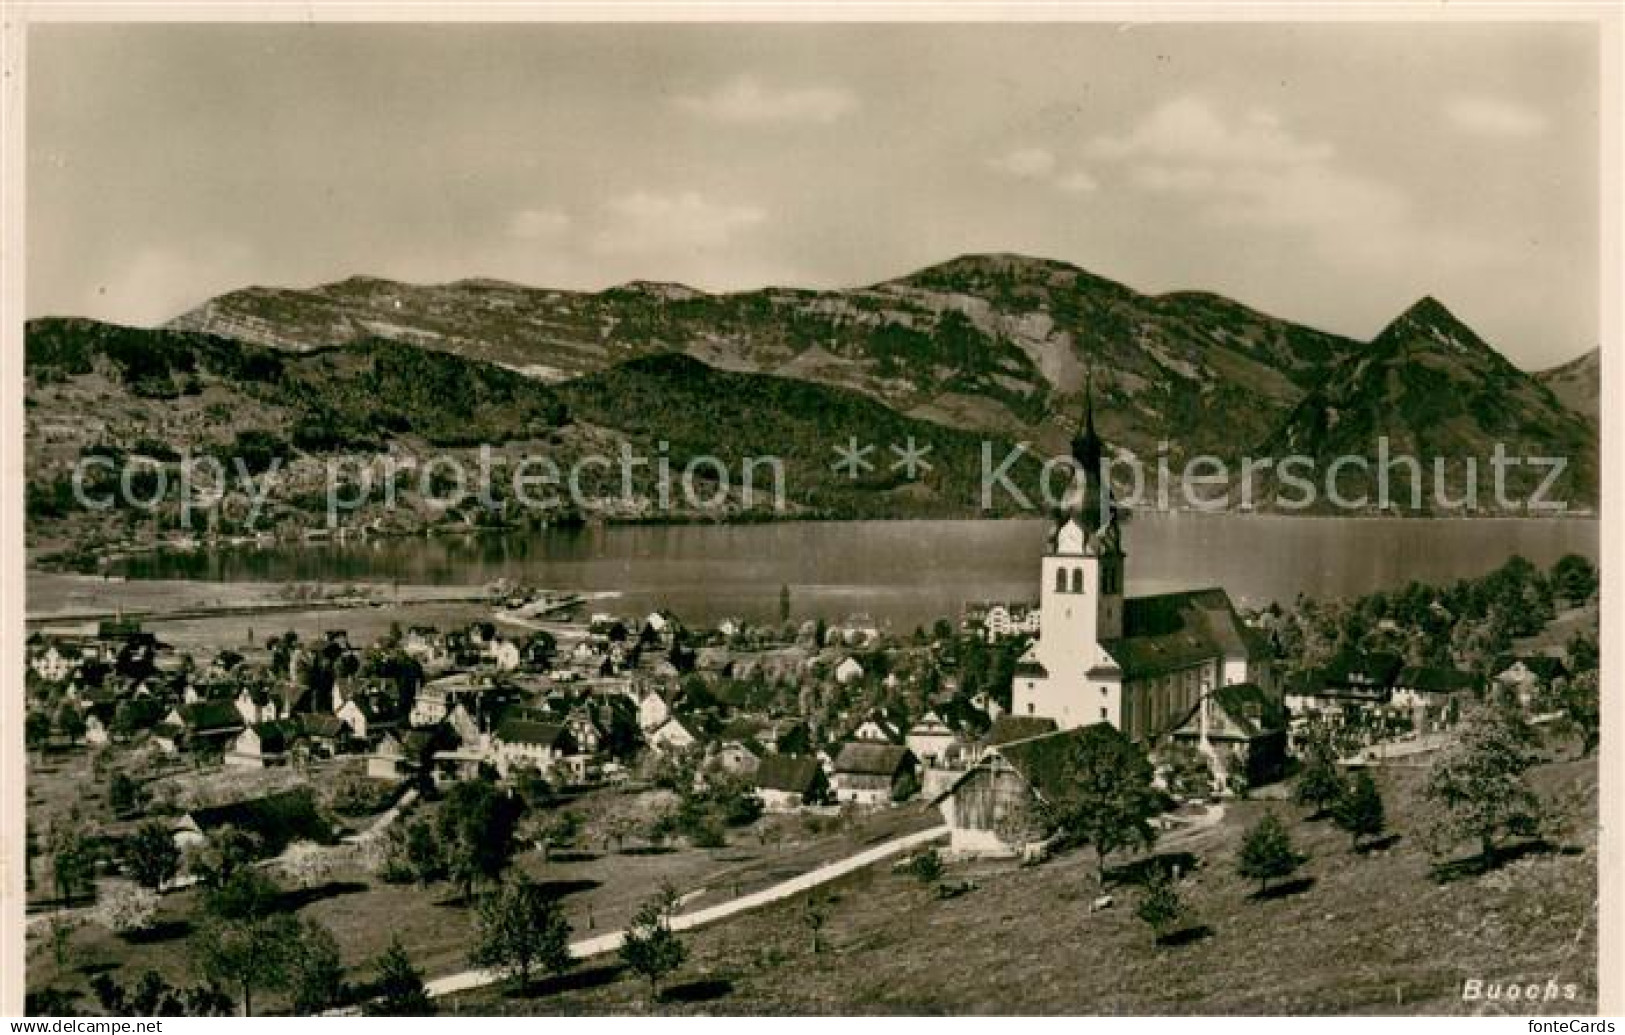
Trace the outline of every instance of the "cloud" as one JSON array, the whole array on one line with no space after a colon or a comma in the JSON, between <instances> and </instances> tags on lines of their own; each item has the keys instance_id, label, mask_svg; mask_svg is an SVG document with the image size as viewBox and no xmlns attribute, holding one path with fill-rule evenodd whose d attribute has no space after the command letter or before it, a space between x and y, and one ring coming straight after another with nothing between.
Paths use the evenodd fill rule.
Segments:
<instances>
[{"instance_id":1,"label":"cloud","mask_svg":"<svg viewBox=\"0 0 1625 1035\"><path fill-rule=\"evenodd\" d=\"M990 161L989 165L994 169L1012 177L1023 179L1047 179L1053 172L1056 166L1056 158L1051 152L1042 148L1021 148Z\"/></svg>"},{"instance_id":2,"label":"cloud","mask_svg":"<svg viewBox=\"0 0 1625 1035\"><path fill-rule=\"evenodd\" d=\"M569 215L562 211L551 207L541 209L525 209L514 213L510 219L507 228L508 236L522 240L554 239L561 235L569 228L571 221Z\"/></svg>"},{"instance_id":3,"label":"cloud","mask_svg":"<svg viewBox=\"0 0 1625 1035\"><path fill-rule=\"evenodd\" d=\"M764 211L752 205L713 201L694 191L671 195L639 191L610 201L605 207L605 222L594 242L594 250L607 254L650 254L703 251L727 246L741 233L763 222L767 216Z\"/></svg>"},{"instance_id":4,"label":"cloud","mask_svg":"<svg viewBox=\"0 0 1625 1035\"><path fill-rule=\"evenodd\" d=\"M1097 137L1091 148L1097 156L1114 159L1143 158L1240 166L1287 166L1326 161L1333 155L1329 144L1299 140L1283 129L1276 115L1256 108L1239 119L1228 119L1202 98L1188 97L1168 102L1152 112L1141 124L1125 135Z\"/></svg>"},{"instance_id":5,"label":"cloud","mask_svg":"<svg viewBox=\"0 0 1625 1035\"><path fill-rule=\"evenodd\" d=\"M1127 182L1147 192L1187 202L1200 220L1214 226L1286 233L1334 261L1391 262L1406 254L1452 255L1468 261L1475 257L1463 243L1436 231L1425 231L1408 196L1387 182L1361 174L1337 157L1332 145L1295 134L1272 113L1260 109L1228 114L1200 97L1185 97L1162 104L1125 133L1097 137L1088 148L1095 158L1122 166Z\"/></svg>"},{"instance_id":6,"label":"cloud","mask_svg":"<svg viewBox=\"0 0 1625 1035\"><path fill-rule=\"evenodd\" d=\"M1460 131L1479 136L1515 139L1534 137L1546 131L1547 120L1541 112L1529 106L1499 98L1461 95L1452 98L1445 102L1444 113L1450 124Z\"/></svg>"},{"instance_id":7,"label":"cloud","mask_svg":"<svg viewBox=\"0 0 1625 1035\"><path fill-rule=\"evenodd\" d=\"M858 108L858 97L847 88L834 86L807 86L775 89L765 86L753 77L742 75L722 84L707 94L680 96L673 101L679 108L695 116L726 123L750 125L790 124L795 123L830 124Z\"/></svg>"},{"instance_id":8,"label":"cloud","mask_svg":"<svg viewBox=\"0 0 1625 1035\"><path fill-rule=\"evenodd\" d=\"M1012 178L1034 182L1042 182L1062 191L1075 194L1088 193L1098 189L1098 183L1090 174L1080 169L1060 172L1058 159L1050 150L1039 147L1022 147L988 161L988 166L995 171Z\"/></svg>"}]
</instances>

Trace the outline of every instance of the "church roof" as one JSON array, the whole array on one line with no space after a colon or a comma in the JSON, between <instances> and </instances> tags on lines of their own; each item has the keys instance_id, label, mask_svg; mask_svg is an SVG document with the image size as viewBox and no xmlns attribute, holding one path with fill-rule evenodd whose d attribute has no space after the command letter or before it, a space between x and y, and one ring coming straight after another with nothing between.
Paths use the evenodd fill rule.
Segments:
<instances>
[{"instance_id":1,"label":"church roof","mask_svg":"<svg viewBox=\"0 0 1625 1035\"><path fill-rule=\"evenodd\" d=\"M1124 679L1134 679L1174 671L1216 658L1256 658L1262 649L1236 613L1227 593L1218 587L1127 599L1124 605L1123 636L1100 644L1122 669Z\"/></svg>"}]
</instances>

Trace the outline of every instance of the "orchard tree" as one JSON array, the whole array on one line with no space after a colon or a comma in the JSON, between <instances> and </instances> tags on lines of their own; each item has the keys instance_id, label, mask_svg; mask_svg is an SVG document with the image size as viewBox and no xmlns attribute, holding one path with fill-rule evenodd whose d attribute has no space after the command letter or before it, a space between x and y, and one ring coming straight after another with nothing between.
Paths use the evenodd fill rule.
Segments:
<instances>
[{"instance_id":1,"label":"orchard tree","mask_svg":"<svg viewBox=\"0 0 1625 1035\"><path fill-rule=\"evenodd\" d=\"M363 1014L370 1016L430 1016L436 1012L434 1004L427 994L422 975L413 965L397 935L392 939L390 947L374 962L379 975L375 985L378 995L363 1006Z\"/></svg>"},{"instance_id":2,"label":"orchard tree","mask_svg":"<svg viewBox=\"0 0 1625 1035\"><path fill-rule=\"evenodd\" d=\"M470 954L470 962L476 966L498 970L513 978L521 990L527 990L537 969L561 975L574 963L569 947L571 928L557 899L528 877L520 876L485 897L480 906L475 944Z\"/></svg>"},{"instance_id":3,"label":"orchard tree","mask_svg":"<svg viewBox=\"0 0 1625 1035\"><path fill-rule=\"evenodd\" d=\"M436 830L450 877L462 887L464 900L471 899L475 882L497 879L510 864L519 847L516 835L524 809L523 801L516 795L500 790L487 780L473 780L455 784L438 813Z\"/></svg>"},{"instance_id":4,"label":"orchard tree","mask_svg":"<svg viewBox=\"0 0 1625 1035\"><path fill-rule=\"evenodd\" d=\"M317 921L307 919L303 923L297 940L291 949L287 963L288 989L292 1011L299 1015L315 1015L339 1006L343 1001L345 990L345 978L339 946L332 933Z\"/></svg>"},{"instance_id":5,"label":"orchard tree","mask_svg":"<svg viewBox=\"0 0 1625 1035\"><path fill-rule=\"evenodd\" d=\"M635 973L649 982L651 1001L658 998L661 981L682 966L687 956L687 949L672 930L670 924L677 905L678 895L673 887L668 884L640 907L624 934L620 952L623 962Z\"/></svg>"},{"instance_id":6,"label":"orchard tree","mask_svg":"<svg viewBox=\"0 0 1625 1035\"><path fill-rule=\"evenodd\" d=\"M1244 878L1260 880L1260 895L1267 891L1270 880L1287 877L1297 870L1303 859L1295 850L1285 827L1273 812L1268 812L1247 832L1238 857L1238 874Z\"/></svg>"},{"instance_id":7,"label":"orchard tree","mask_svg":"<svg viewBox=\"0 0 1625 1035\"><path fill-rule=\"evenodd\" d=\"M1600 745L1601 729L1599 670L1593 667L1565 679L1559 680L1543 694L1543 705L1560 714L1560 725L1581 742L1581 758L1588 757Z\"/></svg>"},{"instance_id":8,"label":"orchard tree","mask_svg":"<svg viewBox=\"0 0 1625 1035\"><path fill-rule=\"evenodd\" d=\"M1155 943L1160 944L1170 929L1185 915L1186 909L1170 876L1164 870L1157 868L1148 880L1136 905L1135 915L1152 929Z\"/></svg>"},{"instance_id":9,"label":"orchard tree","mask_svg":"<svg viewBox=\"0 0 1625 1035\"><path fill-rule=\"evenodd\" d=\"M1344 793L1332 806L1332 819L1340 829L1350 834L1353 848L1358 851L1362 837L1377 837L1385 829L1385 813L1383 800L1375 781L1367 770L1362 769L1350 782Z\"/></svg>"},{"instance_id":10,"label":"orchard tree","mask_svg":"<svg viewBox=\"0 0 1625 1035\"><path fill-rule=\"evenodd\" d=\"M1305 747L1303 763L1294 791L1294 799L1298 804L1312 807L1316 816L1323 815L1344 793L1344 778L1337 764L1336 751L1328 731L1320 730L1311 734Z\"/></svg>"},{"instance_id":11,"label":"orchard tree","mask_svg":"<svg viewBox=\"0 0 1625 1035\"><path fill-rule=\"evenodd\" d=\"M125 869L140 886L157 891L176 876L180 869L181 854L169 832L158 821L147 821L123 842L123 857Z\"/></svg>"},{"instance_id":12,"label":"orchard tree","mask_svg":"<svg viewBox=\"0 0 1625 1035\"><path fill-rule=\"evenodd\" d=\"M1115 850L1132 847L1149 848L1156 838L1150 820L1161 812L1162 799L1153 786L1154 770L1144 750L1112 726L1100 722L1081 730L1067 760L1061 788L1049 808L1057 825L1072 837L1095 847L1098 883L1105 885L1105 860Z\"/></svg>"},{"instance_id":13,"label":"orchard tree","mask_svg":"<svg viewBox=\"0 0 1625 1035\"><path fill-rule=\"evenodd\" d=\"M50 718L44 711L30 709L25 718L24 729L26 746L28 750L37 752L41 763L43 763L44 753L49 743L52 732L52 724Z\"/></svg>"},{"instance_id":14,"label":"orchard tree","mask_svg":"<svg viewBox=\"0 0 1625 1035\"><path fill-rule=\"evenodd\" d=\"M77 744L83 737L87 728L85 719L81 711L73 703L64 702L58 710L55 721L56 730L67 740L70 745Z\"/></svg>"}]
</instances>

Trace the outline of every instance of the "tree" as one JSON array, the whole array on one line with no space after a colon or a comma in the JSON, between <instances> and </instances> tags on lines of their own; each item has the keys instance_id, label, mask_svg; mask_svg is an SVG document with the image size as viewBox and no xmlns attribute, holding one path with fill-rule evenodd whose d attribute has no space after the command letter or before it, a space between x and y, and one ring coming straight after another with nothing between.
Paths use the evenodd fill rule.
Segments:
<instances>
[{"instance_id":1,"label":"tree","mask_svg":"<svg viewBox=\"0 0 1625 1035\"><path fill-rule=\"evenodd\" d=\"M1384 804L1375 781L1367 770L1362 769L1349 784L1342 796L1332 805L1332 818L1337 827L1351 835L1353 849L1358 850L1362 837L1375 837L1383 832L1385 824Z\"/></svg>"},{"instance_id":2,"label":"tree","mask_svg":"<svg viewBox=\"0 0 1625 1035\"><path fill-rule=\"evenodd\" d=\"M516 834L524 803L517 796L498 789L484 779L457 783L448 794L437 818L437 832L450 876L462 887L465 901L470 899L476 881L497 879L511 862L517 850Z\"/></svg>"},{"instance_id":3,"label":"tree","mask_svg":"<svg viewBox=\"0 0 1625 1035\"><path fill-rule=\"evenodd\" d=\"M306 920L301 926L300 934L290 953L288 964L288 989L293 1012L300 1015L315 1015L338 1006L343 1000L345 989L344 971L337 941L328 929L314 920Z\"/></svg>"},{"instance_id":4,"label":"tree","mask_svg":"<svg viewBox=\"0 0 1625 1035\"><path fill-rule=\"evenodd\" d=\"M76 827L65 823L53 833L52 854L53 876L57 893L64 904L70 903L78 892L89 890L94 871L94 854L90 842Z\"/></svg>"},{"instance_id":5,"label":"tree","mask_svg":"<svg viewBox=\"0 0 1625 1035\"><path fill-rule=\"evenodd\" d=\"M1170 876L1159 868L1149 878L1137 903L1135 915L1153 929L1154 943L1160 943L1170 927L1184 917L1185 907Z\"/></svg>"},{"instance_id":6,"label":"tree","mask_svg":"<svg viewBox=\"0 0 1625 1035\"><path fill-rule=\"evenodd\" d=\"M123 935L143 931L150 927L157 910L158 896L153 890L137 885L125 885L120 888L103 895L98 902L93 913L94 920L114 933Z\"/></svg>"},{"instance_id":7,"label":"tree","mask_svg":"<svg viewBox=\"0 0 1625 1035\"><path fill-rule=\"evenodd\" d=\"M1552 583L1557 592L1566 597L1574 604L1584 604L1598 588L1598 574L1596 568L1588 558L1575 554L1568 554L1558 560L1551 570Z\"/></svg>"},{"instance_id":8,"label":"tree","mask_svg":"<svg viewBox=\"0 0 1625 1035\"><path fill-rule=\"evenodd\" d=\"M1465 718L1458 740L1435 761L1424 790L1425 797L1442 807L1435 830L1443 842L1471 839L1478 841L1481 861L1487 867L1494 863L1497 840L1503 835L1528 830L1538 822L1538 800L1523 778L1534 760L1531 751L1532 733L1515 707L1486 704Z\"/></svg>"},{"instance_id":9,"label":"tree","mask_svg":"<svg viewBox=\"0 0 1625 1035\"><path fill-rule=\"evenodd\" d=\"M42 763L45 750L49 743L52 732L52 724L50 718L45 712L38 710L30 710L25 718L25 742L28 750L38 752Z\"/></svg>"},{"instance_id":10,"label":"tree","mask_svg":"<svg viewBox=\"0 0 1625 1035\"><path fill-rule=\"evenodd\" d=\"M828 921L831 910L831 902L827 894L814 891L808 894L804 900L802 918L811 935L811 949L814 955L821 953L823 947L821 938L821 934Z\"/></svg>"},{"instance_id":11,"label":"tree","mask_svg":"<svg viewBox=\"0 0 1625 1035\"><path fill-rule=\"evenodd\" d=\"M261 840L252 833L228 824L210 833L203 844L192 849L187 864L189 871L207 887L222 887L235 873L255 859L260 852Z\"/></svg>"},{"instance_id":12,"label":"tree","mask_svg":"<svg viewBox=\"0 0 1625 1035\"><path fill-rule=\"evenodd\" d=\"M634 973L649 981L651 1000L658 998L660 981L681 967L687 957L687 949L671 929L670 921L679 899L674 888L667 883L657 894L642 905L634 916L623 937L620 954L623 961Z\"/></svg>"},{"instance_id":13,"label":"tree","mask_svg":"<svg viewBox=\"0 0 1625 1035\"><path fill-rule=\"evenodd\" d=\"M1246 834L1238 859L1238 873L1244 878L1260 880L1260 894L1267 891L1269 880L1288 876L1296 870L1303 860L1294 850L1287 830L1275 814L1269 811Z\"/></svg>"},{"instance_id":14,"label":"tree","mask_svg":"<svg viewBox=\"0 0 1625 1035\"><path fill-rule=\"evenodd\" d=\"M446 876L447 868L443 850L432 826L425 820L416 820L405 827L404 851L406 863L418 884L424 887Z\"/></svg>"},{"instance_id":15,"label":"tree","mask_svg":"<svg viewBox=\"0 0 1625 1035\"><path fill-rule=\"evenodd\" d=\"M781 625L788 621L790 616L791 594L787 584L781 584L778 607L778 621Z\"/></svg>"},{"instance_id":16,"label":"tree","mask_svg":"<svg viewBox=\"0 0 1625 1035\"><path fill-rule=\"evenodd\" d=\"M86 731L86 722L84 716L77 707L70 703L64 702L57 712L55 723L57 729L70 745L78 743Z\"/></svg>"},{"instance_id":17,"label":"tree","mask_svg":"<svg viewBox=\"0 0 1625 1035\"><path fill-rule=\"evenodd\" d=\"M1568 678L1558 681L1545 692L1543 703L1559 713L1562 727L1581 740L1581 758L1588 757L1600 745L1601 725L1599 683L1599 670L1593 667Z\"/></svg>"},{"instance_id":18,"label":"tree","mask_svg":"<svg viewBox=\"0 0 1625 1035\"><path fill-rule=\"evenodd\" d=\"M290 915L259 916L252 918L231 918L211 913L200 925L190 944L195 965L206 980L238 990L242 1016L252 1016L253 996L256 991L280 990L288 986L294 946L298 944L301 932L298 920Z\"/></svg>"},{"instance_id":19,"label":"tree","mask_svg":"<svg viewBox=\"0 0 1625 1035\"><path fill-rule=\"evenodd\" d=\"M377 996L363 1006L363 1013L369 1016L428 1016L435 1013L434 1004L427 994L421 973L414 967L399 939L394 937L388 949L374 962L379 974L376 986Z\"/></svg>"},{"instance_id":20,"label":"tree","mask_svg":"<svg viewBox=\"0 0 1625 1035\"><path fill-rule=\"evenodd\" d=\"M115 817L123 817L135 812L139 806L140 786L127 774L121 771L113 774L108 786L108 804Z\"/></svg>"},{"instance_id":21,"label":"tree","mask_svg":"<svg viewBox=\"0 0 1625 1035\"><path fill-rule=\"evenodd\" d=\"M100 1004L108 1014L115 1016L158 1017L206 1017L229 1016L232 1005L231 1000L216 988L206 985L183 989L172 986L155 971L148 970L131 986L121 986L107 973L96 974L90 984Z\"/></svg>"},{"instance_id":22,"label":"tree","mask_svg":"<svg viewBox=\"0 0 1625 1035\"><path fill-rule=\"evenodd\" d=\"M1154 770L1145 752L1118 730L1102 722L1083 729L1068 759L1063 787L1050 807L1059 826L1073 837L1096 848L1097 880L1104 886L1106 858L1114 851L1132 846L1149 847L1156 838L1149 821L1161 811L1161 799L1153 786Z\"/></svg>"},{"instance_id":23,"label":"tree","mask_svg":"<svg viewBox=\"0 0 1625 1035\"><path fill-rule=\"evenodd\" d=\"M1312 806L1316 817L1322 814L1344 795L1344 779L1336 760L1336 751L1327 732L1321 731L1311 735L1305 749L1303 765L1294 790L1294 800L1300 805Z\"/></svg>"},{"instance_id":24,"label":"tree","mask_svg":"<svg viewBox=\"0 0 1625 1035\"><path fill-rule=\"evenodd\" d=\"M169 832L158 821L149 821L142 824L123 844L123 858L126 871L142 887L159 890L179 872L181 854Z\"/></svg>"},{"instance_id":25,"label":"tree","mask_svg":"<svg viewBox=\"0 0 1625 1035\"><path fill-rule=\"evenodd\" d=\"M480 906L475 944L470 954L470 962L477 966L499 970L514 978L521 990L528 989L534 972L538 969L560 975L573 964L569 943L572 930L556 898L528 877L520 876L484 898Z\"/></svg>"}]
</instances>

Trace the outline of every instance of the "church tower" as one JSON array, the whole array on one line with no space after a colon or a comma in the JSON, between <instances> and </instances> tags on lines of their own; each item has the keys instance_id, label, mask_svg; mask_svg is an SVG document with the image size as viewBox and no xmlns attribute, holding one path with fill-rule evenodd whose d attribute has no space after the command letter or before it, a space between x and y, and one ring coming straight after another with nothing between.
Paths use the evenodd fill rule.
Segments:
<instances>
[{"instance_id":1,"label":"church tower","mask_svg":"<svg viewBox=\"0 0 1625 1035\"><path fill-rule=\"evenodd\" d=\"M1105 468L1105 447L1094 427L1091 384L1086 390L1084 414L1072 443L1072 457L1078 468L1071 491L1057 512L1041 567L1040 634L1030 653L1028 671L1014 682L1015 713L1053 718L1064 729L1101 720L1119 724L1119 681L1114 677L1115 665L1100 644L1123 636L1124 562L1118 518Z\"/></svg>"}]
</instances>

